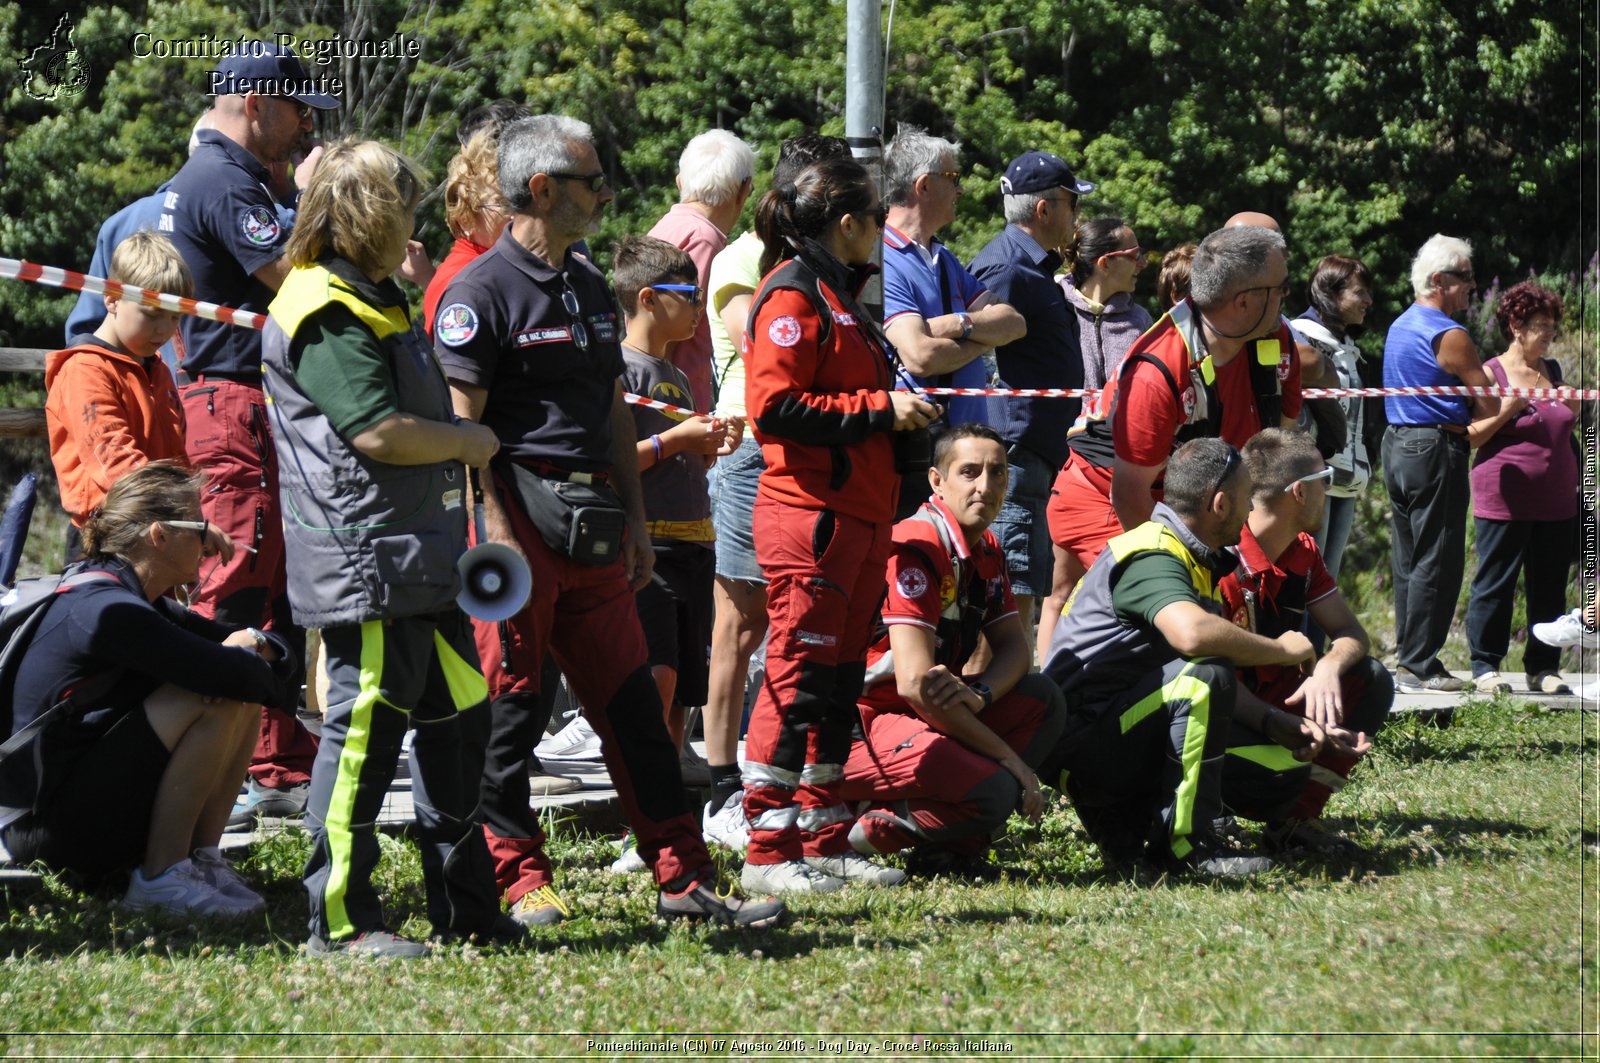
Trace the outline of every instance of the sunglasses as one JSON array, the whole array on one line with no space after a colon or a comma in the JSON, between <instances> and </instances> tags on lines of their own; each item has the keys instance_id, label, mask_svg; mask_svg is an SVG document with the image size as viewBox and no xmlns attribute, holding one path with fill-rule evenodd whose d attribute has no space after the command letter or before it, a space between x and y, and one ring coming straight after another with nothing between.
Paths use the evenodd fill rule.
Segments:
<instances>
[{"instance_id":1,"label":"sunglasses","mask_svg":"<svg viewBox=\"0 0 1600 1063\"><path fill-rule=\"evenodd\" d=\"M587 352L590 347L590 334L582 319L582 313L576 294L563 276L564 289L561 294L561 302L570 319L570 333L575 346L582 352Z\"/></svg>"},{"instance_id":2,"label":"sunglasses","mask_svg":"<svg viewBox=\"0 0 1600 1063\"><path fill-rule=\"evenodd\" d=\"M1284 493L1290 493L1296 484L1309 483L1320 481L1331 481L1335 472L1333 466L1325 466L1319 470L1296 479L1284 487Z\"/></svg>"},{"instance_id":3,"label":"sunglasses","mask_svg":"<svg viewBox=\"0 0 1600 1063\"><path fill-rule=\"evenodd\" d=\"M1210 497L1214 497L1224 486L1241 464L1241 457L1238 450L1229 445L1227 452L1227 458L1223 469L1210 493Z\"/></svg>"},{"instance_id":4,"label":"sunglasses","mask_svg":"<svg viewBox=\"0 0 1600 1063\"><path fill-rule=\"evenodd\" d=\"M208 536L209 531L212 526L205 520L196 521L180 520L168 520L160 522L172 528L197 531L203 544ZM258 553L254 547L235 541L234 542L235 547L253 554Z\"/></svg>"},{"instance_id":5,"label":"sunglasses","mask_svg":"<svg viewBox=\"0 0 1600 1063\"><path fill-rule=\"evenodd\" d=\"M1282 297L1287 297L1293 288L1290 280L1286 279L1282 284L1259 286L1243 289L1237 294L1246 294L1258 291L1271 292L1276 292Z\"/></svg>"},{"instance_id":6,"label":"sunglasses","mask_svg":"<svg viewBox=\"0 0 1600 1063\"><path fill-rule=\"evenodd\" d=\"M937 171L935 175L943 177L956 184L960 183L962 179L962 175L958 172L950 171Z\"/></svg>"},{"instance_id":7,"label":"sunglasses","mask_svg":"<svg viewBox=\"0 0 1600 1063\"><path fill-rule=\"evenodd\" d=\"M598 193L607 183L606 173L602 172L587 175L562 172L551 172L546 175L557 179L577 181L586 184L591 192Z\"/></svg>"},{"instance_id":8,"label":"sunglasses","mask_svg":"<svg viewBox=\"0 0 1600 1063\"><path fill-rule=\"evenodd\" d=\"M864 218L872 218L880 229L886 224L887 212L888 208L880 203L877 207L866 210L849 212L854 216Z\"/></svg>"},{"instance_id":9,"label":"sunglasses","mask_svg":"<svg viewBox=\"0 0 1600 1063\"><path fill-rule=\"evenodd\" d=\"M654 284L647 286L652 289L660 291L682 292L691 305L699 305L702 291L697 285L687 284Z\"/></svg>"},{"instance_id":10,"label":"sunglasses","mask_svg":"<svg viewBox=\"0 0 1600 1063\"><path fill-rule=\"evenodd\" d=\"M1131 248L1115 250L1102 255L1101 259L1124 257L1137 260L1143 255L1143 248L1137 244Z\"/></svg>"},{"instance_id":11,"label":"sunglasses","mask_svg":"<svg viewBox=\"0 0 1600 1063\"><path fill-rule=\"evenodd\" d=\"M1475 284L1475 276L1473 270L1467 269L1465 270L1447 270L1439 271L1441 274L1453 277L1466 284Z\"/></svg>"}]
</instances>

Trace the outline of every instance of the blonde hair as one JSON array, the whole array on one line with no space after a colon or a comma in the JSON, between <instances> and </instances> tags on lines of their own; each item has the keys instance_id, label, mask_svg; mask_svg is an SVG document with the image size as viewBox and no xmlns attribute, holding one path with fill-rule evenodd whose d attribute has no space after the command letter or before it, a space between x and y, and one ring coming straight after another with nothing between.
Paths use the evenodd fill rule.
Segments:
<instances>
[{"instance_id":1,"label":"blonde hair","mask_svg":"<svg viewBox=\"0 0 1600 1063\"><path fill-rule=\"evenodd\" d=\"M119 556L126 558L154 522L195 519L200 509L200 491L206 475L169 459L150 463L126 473L113 482L103 502L88 515L82 530L82 547L85 556L91 559Z\"/></svg>"},{"instance_id":2,"label":"blonde hair","mask_svg":"<svg viewBox=\"0 0 1600 1063\"><path fill-rule=\"evenodd\" d=\"M377 258L379 250L389 245L397 226L411 226L414 210L422 195L426 177L416 164L380 142L368 140L344 140L327 149L303 194L285 254L294 267L310 266L331 250L369 273L386 265Z\"/></svg>"},{"instance_id":3,"label":"blonde hair","mask_svg":"<svg viewBox=\"0 0 1600 1063\"><path fill-rule=\"evenodd\" d=\"M152 229L143 229L134 233L119 243L113 251L108 278L124 284L187 297L193 297L194 285L190 270L176 247L171 240Z\"/></svg>"},{"instance_id":4,"label":"blonde hair","mask_svg":"<svg viewBox=\"0 0 1600 1063\"><path fill-rule=\"evenodd\" d=\"M444 190L445 220L452 234L463 239L468 238L473 230L491 225L494 215L506 216L508 210L498 187L498 140L487 130L476 132L449 163Z\"/></svg>"}]
</instances>

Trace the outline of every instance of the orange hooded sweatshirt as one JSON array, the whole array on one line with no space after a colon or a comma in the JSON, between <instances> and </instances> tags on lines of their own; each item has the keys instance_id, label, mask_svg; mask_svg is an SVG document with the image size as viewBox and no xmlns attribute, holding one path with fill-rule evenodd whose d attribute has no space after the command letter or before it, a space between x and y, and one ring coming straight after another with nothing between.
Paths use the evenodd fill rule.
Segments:
<instances>
[{"instance_id":1,"label":"orange hooded sweatshirt","mask_svg":"<svg viewBox=\"0 0 1600 1063\"><path fill-rule=\"evenodd\" d=\"M47 359L45 383L47 389L46 412L51 458L57 474L63 505L75 525L82 526L88 514L103 501L111 484L123 474L157 459L185 459L184 416L172 373L159 357L143 360L99 343L74 346L53 352Z\"/></svg>"}]
</instances>

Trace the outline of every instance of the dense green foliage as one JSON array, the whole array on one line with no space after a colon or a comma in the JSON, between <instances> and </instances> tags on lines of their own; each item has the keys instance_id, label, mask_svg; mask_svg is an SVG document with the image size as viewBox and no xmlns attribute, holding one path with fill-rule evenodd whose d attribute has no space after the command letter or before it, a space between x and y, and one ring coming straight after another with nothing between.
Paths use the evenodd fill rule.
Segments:
<instances>
[{"instance_id":1,"label":"dense green foliage","mask_svg":"<svg viewBox=\"0 0 1600 1063\"><path fill-rule=\"evenodd\" d=\"M950 242L970 256L1000 226L996 174L1010 157L1033 146L1058 150L1101 186L1088 212L1120 212L1136 225L1145 247L1160 249L1200 236L1237 209L1266 209L1286 223L1300 276L1324 253L1353 251L1371 264L1384 292L1373 323L1381 326L1410 299L1403 277L1410 252L1437 229L1466 236L1477 246L1480 277L1579 272L1599 242L1580 201L1581 159L1592 152L1596 117L1594 35L1582 7L1553 0L1358 0L1354 3L1198 0L1167 4L1074 0L903 0L895 4L888 43L887 132L909 121L964 142L968 190ZM341 60L312 69L347 81L346 106L324 134L357 133L391 139L442 176L461 114L500 94L592 121L619 196L596 247L648 227L672 199L676 154L691 135L713 125L735 129L772 161L780 138L808 129L843 132L845 0L469 0L449 5L433 0L151 0L126 4L91 3L76 14L76 39L91 77L85 95L46 103L29 98L17 64L0 69L0 253L69 267L86 265L100 220L167 177L180 163L189 125L203 107L203 59L135 58L129 40L141 30L167 40L274 30L381 42L397 32L420 46L418 60ZM51 345L67 310L67 297L11 283L0 285L0 337L17 346ZM16 56L47 39L59 13L44 5L0 7L0 37ZM449 242L434 200L422 234L437 257Z\"/></svg>"}]
</instances>

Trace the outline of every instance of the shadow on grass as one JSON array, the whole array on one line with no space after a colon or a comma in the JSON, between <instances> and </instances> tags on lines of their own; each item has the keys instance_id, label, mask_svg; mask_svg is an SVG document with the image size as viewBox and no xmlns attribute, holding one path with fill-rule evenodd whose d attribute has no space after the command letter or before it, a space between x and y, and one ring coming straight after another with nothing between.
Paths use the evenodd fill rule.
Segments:
<instances>
[{"instance_id":1,"label":"shadow on grass","mask_svg":"<svg viewBox=\"0 0 1600 1063\"><path fill-rule=\"evenodd\" d=\"M1577 739L1554 737L1530 739L1526 737L1504 742L1484 742L1470 739L1451 741L1438 729L1420 728L1404 733L1384 732L1380 755L1402 763L1443 762L1493 763L1507 760L1552 759L1575 755L1593 755L1600 750L1600 741L1588 736Z\"/></svg>"}]
</instances>

